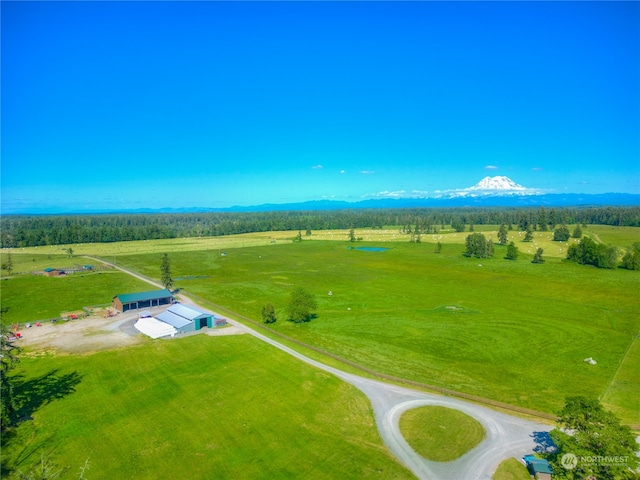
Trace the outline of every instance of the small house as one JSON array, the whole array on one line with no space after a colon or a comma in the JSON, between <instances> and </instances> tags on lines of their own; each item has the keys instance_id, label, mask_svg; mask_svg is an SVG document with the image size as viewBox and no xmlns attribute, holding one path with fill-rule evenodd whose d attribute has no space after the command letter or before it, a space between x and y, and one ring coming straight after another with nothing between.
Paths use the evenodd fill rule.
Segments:
<instances>
[{"instance_id":1,"label":"small house","mask_svg":"<svg viewBox=\"0 0 640 480\"><path fill-rule=\"evenodd\" d=\"M44 275L50 277L62 276L66 274L63 270L52 268L45 268L44 271Z\"/></svg>"}]
</instances>

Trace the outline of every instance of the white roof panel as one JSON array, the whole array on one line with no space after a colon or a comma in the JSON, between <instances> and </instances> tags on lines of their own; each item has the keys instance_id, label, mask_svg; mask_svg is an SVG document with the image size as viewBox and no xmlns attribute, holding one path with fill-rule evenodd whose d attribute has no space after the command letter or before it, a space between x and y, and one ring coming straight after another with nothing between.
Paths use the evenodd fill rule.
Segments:
<instances>
[{"instance_id":1,"label":"white roof panel","mask_svg":"<svg viewBox=\"0 0 640 480\"><path fill-rule=\"evenodd\" d=\"M154 339L165 336L172 336L176 334L177 330L169 324L147 317L142 317L134 325L135 328L142 333Z\"/></svg>"}]
</instances>

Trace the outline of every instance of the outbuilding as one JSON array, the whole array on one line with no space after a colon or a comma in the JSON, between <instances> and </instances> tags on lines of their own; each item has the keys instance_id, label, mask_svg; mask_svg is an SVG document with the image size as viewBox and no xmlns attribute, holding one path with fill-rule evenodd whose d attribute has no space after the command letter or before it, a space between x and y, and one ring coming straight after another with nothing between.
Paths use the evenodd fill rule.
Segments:
<instances>
[{"instance_id":1,"label":"outbuilding","mask_svg":"<svg viewBox=\"0 0 640 480\"><path fill-rule=\"evenodd\" d=\"M212 328L214 325L214 315L210 313L193 306L188 306L181 304L174 304L165 311L155 316L156 319L166 323L174 327L178 333L182 333L199 330L203 328Z\"/></svg>"},{"instance_id":2,"label":"outbuilding","mask_svg":"<svg viewBox=\"0 0 640 480\"><path fill-rule=\"evenodd\" d=\"M543 459L534 458L530 458L526 460L527 462L527 467L530 473L535 479L540 480L551 480L553 472L550 465L547 460Z\"/></svg>"},{"instance_id":3,"label":"outbuilding","mask_svg":"<svg viewBox=\"0 0 640 480\"><path fill-rule=\"evenodd\" d=\"M62 276L66 274L63 270L52 268L45 268L44 271L44 275L47 276L51 277L58 276Z\"/></svg>"},{"instance_id":4,"label":"outbuilding","mask_svg":"<svg viewBox=\"0 0 640 480\"><path fill-rule=\"evenodd\" d=\"M162 290L157 290L125 294L120 294L113 297L112 306L115 309L121 312L143 308L147 308L164 305L168 305L173 303L173 296L169 290L164 289Z\"/></svg>"}]
</instances>

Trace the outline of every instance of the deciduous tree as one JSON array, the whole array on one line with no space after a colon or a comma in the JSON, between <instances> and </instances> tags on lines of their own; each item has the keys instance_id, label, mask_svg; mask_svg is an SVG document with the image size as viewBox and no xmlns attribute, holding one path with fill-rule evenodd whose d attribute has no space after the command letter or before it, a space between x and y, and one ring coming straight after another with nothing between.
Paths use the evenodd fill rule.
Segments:
<instances>
[{"instance_id":1,"label":"deciduous tree","mask_svg":"<svg viewBox=\"0 0 640 480\"><path fill-rule=\"evenodd\" d=\"M640 242L634 242L624 255L622 259L621 267L631 270L640 270Z\"/></svg>"},{"instance_id":2,"label":"deciduous tree","mask_svg":"<svg viewBox=\"0 0 640 480\"><path fill-rule=\"evenodd\" d=\"M555 229L554 234L553 240L556 241L566 241L570 238L570 234L569 230L567 226L563 224L559 226Z\"/></svg>"},{"instance_id":3,"label":"deciduous tree","mask_svg":"<svg viewBox=\"0 0 640 480\"><path fill-rule=\"evenodd\" d=\"M636 453L640 448L628 426L621 425L619 419L612 412L605 410L599 400L578 396L567 398L564 408L558 414L557 427L549 433L558 449L547 454L554 473L554 479L585 479L589 478L606 479L638 479L636 469L639 463ZM565 455L575 456L575 462L567 462Z\"/></svg>"},{"instance_id":4,"label":"deciduous tree","mask_svg":"<svg viewBox=\"0 0 640 480\"><path fill-rule=\"evenodd\" d=\"M511 260L516 260L518 256L518 249L514 242L512 240L507 247L507 252L505 258Z\"/></svg>"},{"instance_id":5,"label":"deciduous tree","mask_svg":"<svg viewBox=\"0 0 640 480\"><path fill-rule=\"evenodd\" d=\"M572 238L580 239L581 238L583 233L582 232L581 226L579 224L575 226L575 227L572 234Z\"/></svg>"},{"instance_id":6,"label":"deciduous tree","mask_svg":"<svg viewBox=\"0 0 640 480\"><path fill-rule=\"evenodd\" d=\"M315 297L308 291L301 287L298 287L291 292L288 308L289 319L296 323L306 322L310 320L313 312L317 309L317 303Z\"/></svg>"},{"instance_id":7,"label":"deciduous tree","mask_svg":"<svg viewBox=\"0 0 640 480\"><path fill-rule=\"evenodd\" d=\"M466 250L464 253L465 256L480 258L485 258L493 255L492 248L493 250L493 243L488 243L485 237L482 233L472 233L466 237L465 243L466 245Z\"/></svg>"},{"instance_id":8,"label":"deciduous tree","mask_svg":"<svg viewBox=\"0 0 640 480\"><path fill-rule=\"evenodd\" d=\"M262 311L262 318L264 323L267 324L271 324L276 322L277 320L275 309L273 305L274 304L268 303L263 306Z\"/></svg>"}]
</instances>

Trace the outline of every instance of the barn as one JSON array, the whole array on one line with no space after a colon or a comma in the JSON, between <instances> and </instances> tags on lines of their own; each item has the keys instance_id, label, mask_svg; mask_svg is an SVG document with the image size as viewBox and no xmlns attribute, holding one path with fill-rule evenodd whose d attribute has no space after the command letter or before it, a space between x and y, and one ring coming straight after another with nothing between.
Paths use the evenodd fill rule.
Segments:
<instances>
[{"instance_id":1,"label":"barn","mask_svg":"<svg viewBox=\"0 0 640 480\"><path fill-rule=\"evenodd\" d=\"M188 306L180 304L174 304L165 311L155 316L156 319L161 321L174 327L178 333L182 333L199 330L203 328L210 328L218 326L213 314L205 311L193 306Z\"/></svg>"},{"instance_id":2,"label":"barn","mask_svg":"<svg viewBox=\"0 0 640 480\"><path fill-rule=\"evenodd\" d=\"M161 290L157 290L126 294L120 294L113 297L112 306L115 309L121 312L143 308L147 308L164 305L168 305L173 303L173 297L170 291L166 289Z\"/></svg>"}]
</instances>

